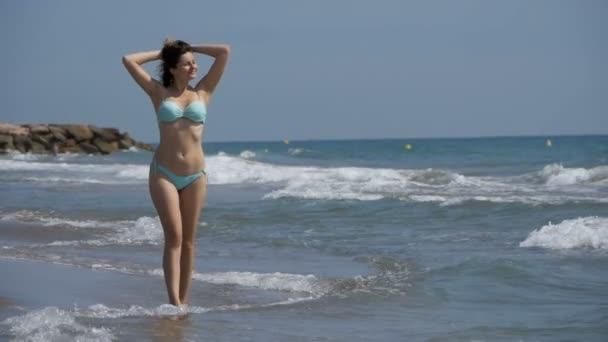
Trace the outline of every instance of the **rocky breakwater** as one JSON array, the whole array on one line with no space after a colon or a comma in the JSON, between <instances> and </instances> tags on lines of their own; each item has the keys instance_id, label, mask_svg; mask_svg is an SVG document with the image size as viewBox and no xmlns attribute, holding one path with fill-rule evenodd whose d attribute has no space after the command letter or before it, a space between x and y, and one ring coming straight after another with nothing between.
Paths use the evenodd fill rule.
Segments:
<instances>
[{"instance_id":1,"label":"rocky breakwater","mask_svg":"<svg viewBox=\"0 0 608 342\"><path fill-rule=\"evenodd\" d=\"M90 125L76 124L31 124L17 125L0 123L0 153L7 153L13 151L37 153L75 153L106 154L134 147L145 150L153 150L151 145L136 141L130 137L128 133L122 132L115 128L102 128Z\"/></svg>"}]
</instances>

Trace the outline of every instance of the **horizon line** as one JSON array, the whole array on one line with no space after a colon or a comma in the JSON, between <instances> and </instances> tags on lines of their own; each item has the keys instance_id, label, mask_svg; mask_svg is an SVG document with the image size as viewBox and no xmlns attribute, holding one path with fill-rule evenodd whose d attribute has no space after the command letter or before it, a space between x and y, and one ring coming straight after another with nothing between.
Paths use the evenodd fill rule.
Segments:
<instances>
[{"instance_id":1,"label":"horizon line","mask_svg":"<svg viewBox=\"0 0 608 342\"><path fill-rule=\"evenodd\" d=\"M494 138L498 139L513 138L546 138L569 137L608 137L608 133L584 133L582 134L545 134L501 135L495 135L463 136L428 137L378 137L356 138L319 138L303 139L299 138L295 139L287 139L251 140L214 140L204 141L204 143L273 143L282 142L286 140L289 142L328 142L351 141L368 141L391 140L437 140L448 139L452 140L461 139L483 139Z\"/></svg>"}]
</instances>

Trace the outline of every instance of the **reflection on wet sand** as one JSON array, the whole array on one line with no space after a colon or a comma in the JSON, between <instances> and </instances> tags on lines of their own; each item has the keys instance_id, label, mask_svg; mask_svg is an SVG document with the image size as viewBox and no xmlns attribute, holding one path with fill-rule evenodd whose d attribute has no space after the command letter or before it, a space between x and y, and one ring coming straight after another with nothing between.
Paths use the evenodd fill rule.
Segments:
<instances>
[{"instance_id":1,"label":"reflection on wet sand","mask_svg":"<svg viewBox=\"0 0 608 342\"><path fill-rule=\"evenodd\" d=\"M187 341L191 341L188 339L184 339L184 330L186 330L192 325L191 320L188 314L180 314L182 315L165 316L159 317L155 324L154 331L154 341L163 342L175 341L176 342Z\"/></svg>"}]
</instances>

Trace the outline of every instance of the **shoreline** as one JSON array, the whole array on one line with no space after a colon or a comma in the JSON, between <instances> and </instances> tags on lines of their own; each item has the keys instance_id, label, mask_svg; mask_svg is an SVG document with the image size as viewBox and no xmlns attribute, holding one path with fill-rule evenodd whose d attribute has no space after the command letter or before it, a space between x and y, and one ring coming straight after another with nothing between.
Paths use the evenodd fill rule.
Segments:
<instances>
[{"instance_id":1,"label":"shoreline","mask_svg":"<svg viewBox=\"0 0 608 342\"><path fill-rule=\"evenodd\" d=\"M129 298L128 305L151 306L150 299L157 299L156 306L163 304L162 300L166 297L161 277L150 283L149 277L133 274L121 273L60 263L7 257L0 257L0 271L4 276L0 286L1 297L8 306L0 306L0 309L20 307L30 310L52 306L70 310L73 306L84 307L97 304L102 304L110 307L125 306L124 299ZM114 291L117 286L125 290L140 289L121 294Z\"/></svg>"}]
</instances>

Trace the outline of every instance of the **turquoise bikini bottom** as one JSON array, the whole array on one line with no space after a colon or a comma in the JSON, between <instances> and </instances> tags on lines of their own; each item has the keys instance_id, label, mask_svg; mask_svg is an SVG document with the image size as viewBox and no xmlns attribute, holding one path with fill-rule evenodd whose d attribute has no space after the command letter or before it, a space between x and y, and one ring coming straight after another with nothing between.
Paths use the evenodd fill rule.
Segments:
<instances>
[{"instance_id":1,"label":"turquoise bikini bottom","mask_svg":"<svg viewBox=\"0 0 608 342\"><path fill-rule=\"evenodd\" d=\"M179 191L183 189L200 178L201 176L206 175L205 169L194 174L186 176L180 176L175 174L167 169L161 165L154 159L150 166L152 175L155 175L158 171L162 172L175 187Z\"/></svg>"}]
</instances>

